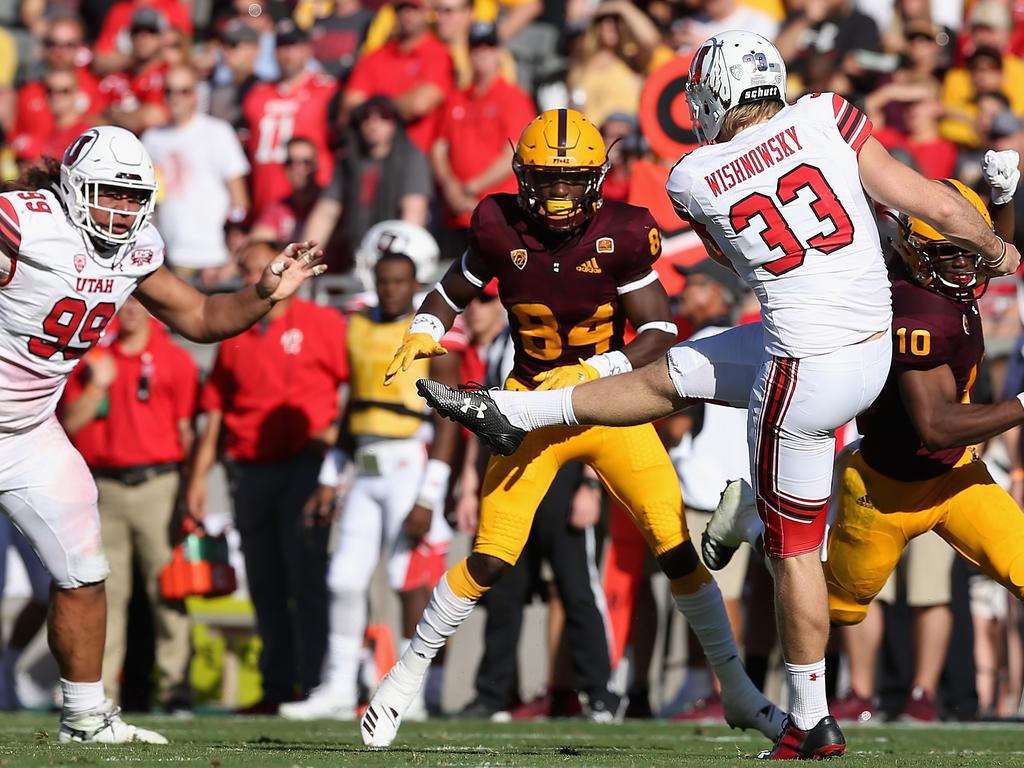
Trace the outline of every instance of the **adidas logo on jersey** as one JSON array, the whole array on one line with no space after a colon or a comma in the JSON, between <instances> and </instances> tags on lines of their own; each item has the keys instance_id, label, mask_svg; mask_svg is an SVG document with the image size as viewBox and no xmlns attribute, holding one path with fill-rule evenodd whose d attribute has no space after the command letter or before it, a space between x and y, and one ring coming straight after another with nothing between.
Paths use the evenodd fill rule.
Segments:
<instances>
[{"instance_id":1,"label":"adidas logo on jersey","mask_svg":"<svg viewBox=\"0 0 1024 768\"><path fill-rule=\"evenodd\" d=\"M597 259L593 257L584 263L576 267L576 271L592 274L601 274L602 270L598 264Z\"/></svg>"}]
</instances>

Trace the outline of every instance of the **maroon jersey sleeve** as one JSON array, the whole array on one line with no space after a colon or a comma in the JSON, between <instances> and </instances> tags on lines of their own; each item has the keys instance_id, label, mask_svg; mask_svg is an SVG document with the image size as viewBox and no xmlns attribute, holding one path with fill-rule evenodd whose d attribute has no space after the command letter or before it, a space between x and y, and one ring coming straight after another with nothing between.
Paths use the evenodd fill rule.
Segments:
<instances>
[{"instance_id":1,"label":"maroon jersey sleeve","mask_svg":"<svg viewBox=\"0 0 1024 768\"><path fill-rule=\"evenodd\" d=\"M474 279L484 285L497 274L495 262L498 252L495 248L495 234L507 232L508 224L507 217L495 196L487 196L477 204L472 215L468 235L468 250L471 255L468 261L470 272L466 275L473 283Z\"/></svg>"},{"instance_id":2,"label":"maroon jersey sleeve","mask_svg":"<svg viewBox=\"0 0 1024 768\"><path fill-rule=\"evenodd\" d=\"M628 286L642 280L651 274L654 264L660 256L662 251L661 231L648 209L620 204L626 213L621 218L617 216L615 235L619 242L615 244L616 256L614 263L615 275L618 287Z\"/></svg>"}]
</instances>

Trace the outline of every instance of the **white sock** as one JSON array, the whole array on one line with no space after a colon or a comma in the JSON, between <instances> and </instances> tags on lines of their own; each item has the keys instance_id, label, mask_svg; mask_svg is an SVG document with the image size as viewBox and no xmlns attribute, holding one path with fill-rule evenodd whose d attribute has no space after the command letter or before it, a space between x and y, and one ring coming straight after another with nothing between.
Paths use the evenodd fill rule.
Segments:
<instances>
[{"instance_id":1,"label":"white sock","mask_svg":"<svg viewBox=\"0 0 1024 768\"><path fill-rule=\"evenodd\" d=\"M90 682L73 682L60 678L63 701L63 715L72 716L100 709L104 705L105 697L102 681Z\"/></svg>"},{"instance_id":2,"label":"white sock","mask_svg":"<svg viewBox=\"0 0 1024 768\"><path fill-rule=\"evenodd\" d=\"M409 647L402 655L400 661L420 675L425 674L430 663L447 640L469 616L477 602L456 596L449 586L447 576L443 576L434 589L429 602L416 628L415 636L411 640Z\"/></svg>"},{"instance_id":3,"label":"white sock","mask_svg":"<svg viewBox=\"0 0 1024 768\"><path fill-rule=\"evenodd\" d=\"M497 404L501 413L514 425L527 431L547 426L578 425L572 406L572 394L574 386L561 389L526 392L520 392L496 390L487 392Z\"/></svg>"},{"instance_id":4,"label":"white sock","mask_svg":"<svg viewBox=\"0 0 1024 768\"><path fill-rule=\"evenodd\" d=\"M802 730L810 730L823 718L829 715L826 695L825 672L825 662L824 658L818 662L804 665L785 663L788 678L790 697L790 716L795 726Z\"/></svg>"},{"instance_id":5,"label":"white sock","mask_svg":"<svg viewBox=\"0 0 1024 768\"><path fill-rule=\"evenodd\" d=\"M693 593L673 596L676 605L686 618L704 650L708 660L716 669L738 655L738 651L718 584L712 580Z\"/></svg>"}]
</instances>

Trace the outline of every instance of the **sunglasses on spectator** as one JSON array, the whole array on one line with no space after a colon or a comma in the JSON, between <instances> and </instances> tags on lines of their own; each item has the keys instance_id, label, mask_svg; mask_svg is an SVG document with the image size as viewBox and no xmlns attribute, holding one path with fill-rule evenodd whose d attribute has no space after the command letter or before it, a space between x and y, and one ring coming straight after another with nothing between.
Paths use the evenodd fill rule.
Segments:
<instances>
[{"instance_id":1,"label":"sunglasses on spectator","mask_svg":"<svg viewBox=\"0 0 1024 768\"><path fill-rule=\"evenodd\" d=\"M190 87L180 88L166 87L163 92L167 96L181 95L182 96L195 94L195 87Z\"/></svg>"},{"instance_id":2,"label":"sunglasses on spectator","mask_svg":"<svg viewBox=\"0 0 1024 768\"><path fill-rule=\"evenodd\" d=\"M45 87L46 95L69 95L75 92L74 86L58 87L47 85Z\"/></svg>"},{"instance_id":3,"label":"sunglasses on spectator","mask_svg":"<svg viewBox=\"0 0 1024 768\"><path fill-rule=\"evenodd\" d=\"M298 158L290 157L285 160L285 166L302 165L309 167L314 166L316 162L315 158Z\"/></svg>"},{"instance_id":4,"label":"sunglasses on spectator","mask_svg":"<svg viewBox=\"0 0 1024 768\"><path fill-rule=\"evenodd\" d=\"M45 48L61 48L74 49L80 47L82 41L72 40L59 40L51 38L46 38L42 41Z\"/></svg>"},{"instance_id":5,"label":"sunglasses on spectator","mask_svg":"<svg viewBox=\"0 0 1024 768\"><path fill-rule=\"evenodd\" d=\"M922 32L916 32L908 35L906 40L911 41L926 40L930 42L936 42L935 38L932 36Z\"/></svg>"},{"instance_id":6,"label":"sunglasses on spectator","mask_svg":"<svg viewBox=\"0 0 1024 768\"><path fill-rule=\"evenodd\" d=\"M405 2L399 2L394 4L394 9L396 12L401 11L407 9L413 9L422 10L422 6L417 3Z\"/></svg>"},{"instance_id":7,"label":"sunglasses on spectator","mask_svg":"<svg viewBox=\"0 0 1024 768\"><path fill-rule=\"evenodd\" d=\"M447 6L435 6L435 13L440 15L454 13L461 11L468 10L470 6L466 5L449 5Z\"/></svg>"}]
</instances>

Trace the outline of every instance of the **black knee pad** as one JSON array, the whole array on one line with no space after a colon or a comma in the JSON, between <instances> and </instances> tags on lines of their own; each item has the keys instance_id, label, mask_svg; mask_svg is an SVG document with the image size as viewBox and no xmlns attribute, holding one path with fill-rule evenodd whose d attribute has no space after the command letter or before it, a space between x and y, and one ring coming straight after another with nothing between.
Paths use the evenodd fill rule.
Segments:
<instances>
[{"instance_id":1,"label":"black knee pad","mask_svg":"<svg viewBox=\"0 0 1024 768\"><path fill-rule=\"evenodd\" d=\"M659 566L666 576L671 580L682 578L694 572L701 563L692 541L688 540L657 557Z\"/></svg>"}]
</instances>

